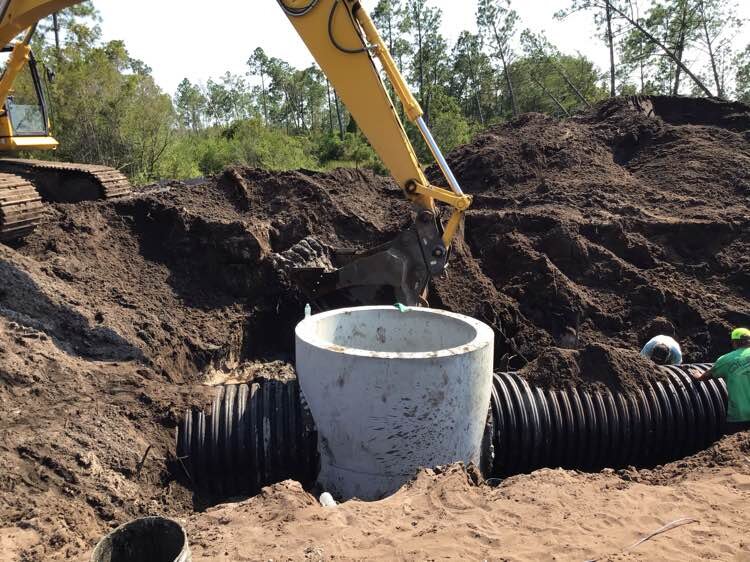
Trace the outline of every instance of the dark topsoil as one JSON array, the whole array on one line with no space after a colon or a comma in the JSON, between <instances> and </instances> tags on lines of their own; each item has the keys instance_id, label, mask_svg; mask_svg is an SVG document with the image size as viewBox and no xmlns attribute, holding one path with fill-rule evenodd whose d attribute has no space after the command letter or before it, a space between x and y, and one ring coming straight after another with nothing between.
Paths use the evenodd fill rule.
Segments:
<instances>
[{"instance_id":1,"label":"dark topsoil","mask_svg":"<svg viewBox=\"0 0 750 562\"><path fill-rule=\"evenodd\" d=\"M135 516L157 512L184 514L193 507L189 493L173 481L173 440L178 417L188 406L205 404L212 392L200 382L221 380L244 364L283 366L291 358L293 326L302 317L305 300L275 272L268 257L311 235L333 246L366 248L390 239L409 219L409 207L392 181L361 171L271 173L253 169L236 169L204 182L150 187L125 202L50 206L45 224L22 245L0 248L0 527L18 526L42 537L25 551L28 560L80 554L107 528ZM638 108L627 100L612 100L581 116L563 122L533 113L492 129L448 156L465 189L476 197L447 274L433 283L431 305L475 316L497 331L497 368L519 369L538 384L606 384L615 388L636 384L654 370L636 354L648 337L664 332L681 341L687 361L710 361L727 350L730 328L750 322L750 108L741 105L690 99L656 98Z\"/></svg>"}]
</instances>

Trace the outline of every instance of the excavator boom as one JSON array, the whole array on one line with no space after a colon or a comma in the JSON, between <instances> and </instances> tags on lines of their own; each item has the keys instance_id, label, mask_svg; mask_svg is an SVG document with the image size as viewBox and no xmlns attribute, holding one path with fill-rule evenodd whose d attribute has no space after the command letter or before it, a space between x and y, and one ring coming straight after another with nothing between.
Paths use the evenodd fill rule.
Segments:
<instances>
[{"instance_id":1,"label":"excavator boom","mask_svg":"<svg viewBox=\"0 0 750 562\"><path fill-rule=\"evenodd\" d=\"M442 273L446 267L451 243L459 228L463 214L471 205L471 198L464 194L424 121L422 108L410 91L371 19L358 0L278 0L280 5L347 107L356 122L417 211L417 219L411 228L403 232L388 246L363 253L335 252L334 266L341 266L334 272L301 269L296 280L313 300L343 288L352 296L349 303L398 302L414 306L423 302L430 279ZM417 125L444 174L451 190L430 185L427 180L379 71L376 61L380 64L403 108L406 116ZM452 207L453 214L444 228L437 211L436 201Z\"/></svg>"},{"instance_id":2,"label":"excavator boom","mask_svg":"<svg viewBox=\"0 0 750 562\"><path fill-rule=\"evenodd\" d=\"M335 304L368 304L400 302L407 305L423 304L430 280L445 271L452 241L472 200L463 193L425 122L422 109L403 78L371 19L358 0L277 0L360 128L415 208L416 219L411 227L403 231L389 244L367 251L330 250L324 259L313 260L317 267L293 267L286 270L312 301L320 303L336 294L347 297ZM0 0L0 43L10 55L5 71L0 79L0 150L45 149L55 148L57 143L51 136L47 110L29 44L38 21L60 10L78 4L82 0ZM40 202L31 192L37 186L45 200L72 201L127 195L130 189L126 179L117 171L99 167L65 163L46 163L35 160L0 160L0 191L0 237L13 237L16 233L25 234L32 229L39 215ZM417 126L445 176L448 189L431 185L425 175L380 73L379 65L385 74L408 119ZM34 87L39 102L37 114L31 106L19 105L12 94L18 75L26 67L32 71ZM436 203L441 203L453 209L450 218L444 225ZM321 248L320 243L305 241L298 255L309 256L311 247ZM20 130L22 121L35 123L33 129ZM16 119L15 109L20 109L23 119ZM22 33L24 39L11 44ZM4 197L3 184L9 190ZM28 179L28 186L18 178Z\"/></svg>"},{"instance_id":3,"label":"excavator boom","mask_svg":"<svg viewBox=\"0 0 750 562\"><path fill-rule=\"evenodd\" d=\"M43 19L63 9L82 3L83 0L0 0L0 45L7 45L16 37L30 28L34 27Z\"/></svg>"}]
</instances>

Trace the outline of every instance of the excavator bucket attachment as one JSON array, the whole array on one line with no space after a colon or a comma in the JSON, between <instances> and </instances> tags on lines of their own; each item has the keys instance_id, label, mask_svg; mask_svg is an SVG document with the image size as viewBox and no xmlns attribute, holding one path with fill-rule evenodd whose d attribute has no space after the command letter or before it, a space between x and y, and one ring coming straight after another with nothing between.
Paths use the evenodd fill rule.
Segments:
<instances>
[{"instance_id":1,"label":"excavator bucket attachment","mask_svg":"<svg viewBox=\"0 0 750 562\"><path fill-rule=\"evenodd\" d=\"M311 301L326 306L352 304L393 304L397 302L410 306L424 305L424 295L431 278L444 272L449 246L457 231L464 213L471 206L471 197L464 194L428 127L423 111L400 72L396 62L361 2L354 0L277 0L281 7L375 151L419 213L414 226L398 235L391 243L372 250L361 252L334 251L330 253L330 267L301 267L289 273ZM431 185L423 170L393 100L394 96L399 100L405 116L417 127L443 173L450 189ZM434 218L437 203L453 207L452 215L444 227ZM380 71L382 70L391 87L387 88Z\"/></svg>"},{"instance_id":2,"label":"excavator bucket attachment","mask_svg":"<svg viewBox=\"0 0 750 562\"><path fill-rule=\"evenodd\" d=\"M328 249L315 239L308 238L283 254L280 260L285 262L289 277L300 289L309 301L314 303L321 309L400 303L409 306L424 306L428 285L433 276L441 274L445 269L448 253L439 235L439 227L432 213L426 212L421 214L415 225L403 231L391 242L369 250Z\"/></svg>"},{"instance_id":3,"label":"excavator bucket attachment","mask_svg":"<svg viewBox=\"0 0 750 562\"><path fill-rule=\"evenodd\" d=\"M390 244L371 250L362 252L344 249L335 249L330 252L333 269L315 268L295 268L290 273L291 278L310 301L316 303L322 308L335 308L339 307L402 303L409 306L415 306L420 303L430 278L421 255L415 255L414 247L419 250L411 232L404 232Z\"/></svg>"}]
</instances>

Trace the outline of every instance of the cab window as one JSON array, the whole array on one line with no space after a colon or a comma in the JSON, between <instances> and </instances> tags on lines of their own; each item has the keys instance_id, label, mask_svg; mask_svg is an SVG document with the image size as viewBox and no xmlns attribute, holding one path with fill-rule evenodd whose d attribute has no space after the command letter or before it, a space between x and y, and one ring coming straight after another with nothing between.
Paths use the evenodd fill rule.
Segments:
<instances>
[{"instance_id":1,"label":"cab window","mask_svg":"<svg viewBox=\"0 0 750 562\"><path fill-rule=\"evenodd\" d=\"M32 59L17 76L6 102L6 109L12 125L14 136L26 136L47 135L46 113L42 102L41 82L37 78L35 63Z\"/></svg>"}]
</instances>

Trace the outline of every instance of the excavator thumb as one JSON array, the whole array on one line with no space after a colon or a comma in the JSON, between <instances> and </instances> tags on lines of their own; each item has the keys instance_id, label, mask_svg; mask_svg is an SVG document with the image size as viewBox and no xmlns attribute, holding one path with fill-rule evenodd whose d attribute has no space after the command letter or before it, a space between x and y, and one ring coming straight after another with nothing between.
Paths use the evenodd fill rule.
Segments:
<instances>
[{"instance_id":1,"label":"excavator thumb","mask_svg":"<svg viewBox=\"0 0 750 562\"><path fill-rule=\"evenodd\" d=\"M360 251L356 250L327 248L315 239L308 238L275 259L276 263L300 289L306 298L322 309L356 306L401 303L408 306L419 306L425 304L426 293L430 280L444 271L447 263L448 253L440 234L441 228L433 213L425 211L420 214L415 224L400 233L393 241L369 250Z\"/></svg>"}]
</instances>

